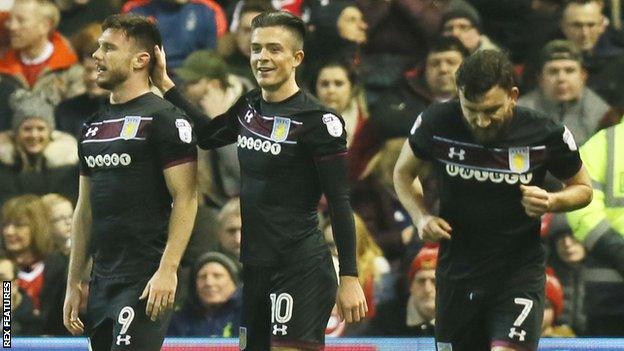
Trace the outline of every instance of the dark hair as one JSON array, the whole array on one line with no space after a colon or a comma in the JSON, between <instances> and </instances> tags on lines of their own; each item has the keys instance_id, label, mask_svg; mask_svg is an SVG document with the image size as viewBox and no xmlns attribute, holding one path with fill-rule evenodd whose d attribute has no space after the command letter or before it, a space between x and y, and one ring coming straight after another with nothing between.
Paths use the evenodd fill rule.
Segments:
<instances>
[{"instance_id":1,"label":"dark hair","mask_svg":"<svg viewBox=\"0 0 624 351\"><path fill-rule=\"evenodd\" d=\"M573 42L566 40L553 40L545 45L540 52L539 63L539 67L541 71L547 62L555 60L571 60L576 61L583 65L583 57L581 52L578 48Z\"/></svg>"},{"instance_id":2,"label":"dark hair","mask_svg":"<svg viewBox=\"0 0 624 351\"><path fill-rule=\"evenodd\" d=\"M251 25L252 31L258 28L281 26L286 28L295 36L300 48L303 48L303 44L306 32L304 22L298 17L286 11L268 11L262 13L254 18Z\"/></svg>"},{"instance_id":3,"label":"dark hair","mask_svg":"<svg viewBox=\"0 0 624 351\"><path fill-rule=\"evenodd\" d=\"M495 86L499 86L506 91L510 91L514 86L514 73L513 66L509 59L504 53L494 50L480 50L467 57L461 64L456 73L456 82L458 89L462 90L465 97L471 101L477 101L486 93Z\"/></svg>"},{"instance_id":4,"label":"dark hair","mask_svg":"<svg viewBox=\"0 0 624 351\"><path fill-rule=\"evenodd\" d=\"M359 83L358 71L354 67L344 60L337 58L333 59L329 59L321 63L315 73L311 80L310 84L310 90L315 96L317 95L316 86L318 79L319 75L323 69L331 67L337 67L342 69L347 73L347 78L351 84L351 85L355 90Z\"/></svg>"},{"instance_id":5,"label":"dark hair","mask_svg":"<svg viewBox=\"0 0 624 351\"><path fill-rule=\"evenodd\" d=\"M469 51L463 44L460 40L455 37L451 36L440 36L432 44L429 49L428 54L435 53L450 51L457 51L465 58L470 55Z\"/></svg>"},{"instance_id":6,"label":"dark hair","mask_svg":"<svg viewBox=\"0 0 624 351\"><path fill-rule=\"evenodd\" d=\"M147 17L131 14L116 14L110 16L105 19L102 25L102 32L109 28L122 30L128 38L133 38L140 49L149 53L150 57L150 71L155 62L154 57L154 45L162 46L162 39L159 31L154 22Z\"/></svg>"}]
</instances>

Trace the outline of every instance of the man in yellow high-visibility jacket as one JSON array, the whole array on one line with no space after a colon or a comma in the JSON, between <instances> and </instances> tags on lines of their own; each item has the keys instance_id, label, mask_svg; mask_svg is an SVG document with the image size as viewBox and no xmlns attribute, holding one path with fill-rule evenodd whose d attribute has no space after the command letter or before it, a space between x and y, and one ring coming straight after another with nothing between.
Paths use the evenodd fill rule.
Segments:
<instances>
[{"instance_id":1,"label":"man in yellow high-visibility jacket","mask_svg":"<svg viewBox=\"0 0 624 351\"><path fill-rule=\"evenodd\" d=\"M615 126L598 132L580 148L581 157L591 177L593 186L593 200L589 206L567 214L567 218L576 238L584 243L588 251L585 279L586 283L585 306L587 313L588 332L592 335L619 336L624 335L624 121Z\"/></svg>"}]
</instances>

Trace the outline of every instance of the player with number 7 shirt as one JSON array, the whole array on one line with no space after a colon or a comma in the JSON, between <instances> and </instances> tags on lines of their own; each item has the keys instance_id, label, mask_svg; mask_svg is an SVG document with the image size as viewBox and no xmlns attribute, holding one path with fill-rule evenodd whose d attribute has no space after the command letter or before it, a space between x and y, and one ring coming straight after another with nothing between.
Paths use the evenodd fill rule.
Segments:
<instances>
[{"instance_id":1,"label":"player with number 7 shirt","mask_svg":"<svg viewBox=\"0 0 624 351\"><path fill-rule=\"evenodd\" d=\"M435 334L438 351L516 351L536 350L540 335L544 305L545 267L545 254L540 241L540 216L547 212L562 212L584 207L591 201L592 191L589 177L583 166L572 135L568 129L539 112L516 106L519 90L514 84L512 64L504 54L484 49L466 58L456 73L459 100L432 105L418 117L402 150L394 170L395 188L401 202L411 216L422 240L441 243L436 274L436 323ZM438 216L428 213L424 206L422 187L412 184L427 166L433 167L439 180L440 211ZM563 183L563 189L554 193L544 190L544 179L548 171Z\"/></svg>"}]
</instances>

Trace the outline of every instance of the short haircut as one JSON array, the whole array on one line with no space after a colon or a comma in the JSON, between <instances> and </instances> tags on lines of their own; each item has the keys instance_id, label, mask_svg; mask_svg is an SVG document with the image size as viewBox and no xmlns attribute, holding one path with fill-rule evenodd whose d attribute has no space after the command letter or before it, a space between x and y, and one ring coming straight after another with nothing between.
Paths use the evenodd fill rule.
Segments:
<instances>
[{"instance_id":1,"label":"short haircut","mask_svg":"<svg viewBox=\"0 0 624 351\"><path fill-rule=\"evenodd\" d=\"M116 14L110 16L105 19L102 25L102 31L109 29L118 29L123 31L128 38L133 38L140 49L149 53L150 57L150 71L155 62L154 55L154 46L162 46L162 39L159 31L154 22L147 17L131 14Z\"/></svg>"},{"instance_id":2,"label":"short haircut","mask_svg":"<svg viewBox=\"0 0 624 351\"><path fill-rule=\"evenodd\" d=\"M582 67L583 63L583 57L581 52L578 48L573 42L566 40L553 40L545 45L540 52L539 63L539 67L541 71L547 62L555 60L570 60L577 61Z\"/></svg>"},{"instance_id":3,"label":"short haircut","mask_svg":"<svg viewBox=\"0 0 624 351\"><path fill-rule=\"evenodd\" d=\"M258 28L273 27L279 26L284 27L292 33L296 40L298 48L302 50L306 32L305 25L302 19L286 11L268 11L262 13L254 18L251 25L252 31Z\"/></svg>"},{"instance_id":4,"label":"short haircut","mask_svg":"<svg viewBox=\"0 0 624 351\"><path fill-rule=\"evenodd\" d=\"M463 44L460 40L455 37L451 36L439 36L433 43L429 48L428 54L435 53L450 51L456 51L460 53L464 58L470 55L469 51Z\"/></svg>"},{"instance_id":5,"label":"short haircut","mask_svg":"<svg viewBox=\"0 0 624 351\"><path fill-rule=\"evenodd\" d=\"M473 101L478 101L486 93L495 86L499 86L506 91L510 91L514 86L514 71L513 66L509 59L505 54L495 50L480 50L467 57L462 63L456 73L456 82L457 86L468 100Z\"/></svg>"}]
</instances>

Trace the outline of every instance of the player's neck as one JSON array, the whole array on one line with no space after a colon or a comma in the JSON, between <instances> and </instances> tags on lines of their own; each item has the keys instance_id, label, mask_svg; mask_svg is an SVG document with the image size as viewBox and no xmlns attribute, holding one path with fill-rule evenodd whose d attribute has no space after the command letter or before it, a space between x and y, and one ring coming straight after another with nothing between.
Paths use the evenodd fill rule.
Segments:
<instances>
[{"instance_id":1,"label":"player's neck","mask_svg":"<svg viewBox=\"0 0 624 351\"><path fill-rule=\"evenodd\" d=\"M110 104L122 104L127 102L150 91L149 85L149 81L146 79L139 79L139 77L129 77L128 79L111 90L110 99Z\"/></svg>"},{"instance_id":2,"label":"player's neck","mask_svg":"<svg viewBox=\"0 0 624 351\"><path fill-rule=\"evenodd\" d=\"M294 78L290 79L278 88L275 90L262 89L262 98L267 102L280 102L294 95L300 90Z\"/></svg>"}]
</instances>

